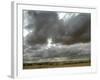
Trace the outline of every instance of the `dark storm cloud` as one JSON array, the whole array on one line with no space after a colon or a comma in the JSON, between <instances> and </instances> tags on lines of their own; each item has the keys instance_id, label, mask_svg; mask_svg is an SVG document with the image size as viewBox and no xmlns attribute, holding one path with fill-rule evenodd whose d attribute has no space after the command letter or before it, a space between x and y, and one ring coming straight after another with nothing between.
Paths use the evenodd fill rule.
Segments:
<instances>
[{"instance_id":1,"label":"dark storm cloud","mask_svg":"<svg viewBox=\"0 0 100 80\"><path fill-rule=\"evenodd\" d=\"M71 19L68 20L67 24L65 25L66 27L65 28L67 33L67 36L69 36L69 40L68 41L69 41L69 43L72 41L72 42L87 42L87 41L90 41L90 27L91 25L90 24L91 24L91 21L90 21L92 19L90 18L90 14L87 13L80 13L78 16L75 17L73 16L73 17L71 17ZM66 38L67 38L67 37ZM70 41L69 40L70 40Z\"/></svg>"},{"instance_id":2,"label":"dark storm cloud","mask_svg":"<svg viewBox=\"0 0 100 80\"><path fill-rule=\"evenodd\" d=\"M80 13L78 16L74 17L73 17L70 19L69 20L66 25L66 29L69 35L76 36L80 35L86 31L90 26L90 14Z\"/></svg>"},{"instance_id":3,"label":"dark storm cloud","mask_svg":"<svg viewBox=\"0 0 100 80\"><path fill-rule=\"evenodd\" d=\"M78 13L80 14L76 16L76 15L71 16L67 21L66 18L64 22L64 19L59 19L59 17L57 13L57 12L41 11L27 11L27 15L28 14L27 18L29 17L28 23L27 26L24 27L28 30L29 29L33 30L32 32L28 34L25 38L26 38L26 42L29 44L41 43L45 43L47 39L47 38L51 37L52 38L54 42L58 42L63 43L70 44L78 42L89 42L90 40L90 33L91 15L88 13ZM65 17L67 14L66 12L66 14Z\"/></svg>"}]
</instances>

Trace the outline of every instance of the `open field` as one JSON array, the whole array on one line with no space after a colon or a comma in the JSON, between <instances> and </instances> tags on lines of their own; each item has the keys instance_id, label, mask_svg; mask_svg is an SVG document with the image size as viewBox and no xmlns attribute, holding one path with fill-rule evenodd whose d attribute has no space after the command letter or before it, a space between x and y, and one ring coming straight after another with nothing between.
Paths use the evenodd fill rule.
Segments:
<instances>
[{"instance_id":1,"label":"open field","mask_svg":"<svg viewBox=\"0 0 100 80\"><path fill-rule=\"evenodd\" d=\"M23 64L23 69L30 69L43 68L52 68L65 67L77 67L86 66L90 66L91 64L89 60L84 60L82 61L72 61L66 62L68 61L58 62L51 62L37 63L29 63Z\"/></svg>"}]
</instances>

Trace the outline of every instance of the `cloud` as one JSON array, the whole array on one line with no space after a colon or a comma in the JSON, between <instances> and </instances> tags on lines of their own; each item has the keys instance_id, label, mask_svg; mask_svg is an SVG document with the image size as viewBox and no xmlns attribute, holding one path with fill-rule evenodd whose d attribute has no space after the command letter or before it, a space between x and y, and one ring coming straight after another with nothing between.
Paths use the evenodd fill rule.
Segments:
<instances>
[{"instance_id":1,"label":"cloud","mask_svg":"<svg viewBox=\"0 0 100 80\"><path fill-rule=\"evenodd\" d=\"M91 19L91 14L89 13L64 13L48 11L31 11L27 10L29 11L23 12L25 13L23 14L27 16L24 16L24 21L26 18L26 23L23 24L26 26L24 26L27 31L32 30L26 37L24 37L27 43L31 45L34 44L40 43L44 43L48 40L46 39L51 37L55 43L71 44L81 42L90 42L90 37L91 39L90 35ZM27 22L27 27L26 25Z\"/></svg>"},{"instance_id":2,"label":"cloud","mask_svg":"<svg viewBox=\"0 0 100 80\"><path fill-rule=\"evenodd\" d=\"M32 48L27 48L29 49L25 50L24 55L24 62L28 62L27 61L31 62L32 60L32 63L37 62L42 62L44 60L45 63L47 61L48 62L53 60L56 61L58 60L55 60L55 58L59 58L60 59L59 62L60 60L61 62L63 57L64 61L66 61L74 59L89 59L90 57L91 50L90 49L90 45L91 47L90 43L76 43L78 44L65 45L61 45L62 47L61 48L57 47L52 47L49 49L44 49L46 48L42 45L41 45L37 47L42 47L43 49L42 50L38 48L37 50ZM50 60L46 60L49 59L50 58ZM42 61L40 61L41 58Z\"/></svg>"}]
</instances>

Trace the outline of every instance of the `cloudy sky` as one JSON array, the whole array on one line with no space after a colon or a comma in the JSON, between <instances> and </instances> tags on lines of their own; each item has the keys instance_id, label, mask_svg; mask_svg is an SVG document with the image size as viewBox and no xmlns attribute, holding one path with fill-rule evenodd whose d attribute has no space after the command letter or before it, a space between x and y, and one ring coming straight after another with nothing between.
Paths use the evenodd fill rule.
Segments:
<instances>
[{"instance_id":1,"label":"cloudy sky","mask_svg":"<svg viewBox=\"0 0 100 80\"><path fill-rule=\"evenodd\" d=\"M76 13L68 12L60 12L44 11L36 11L26 10L24 11L23 12L23 20L24 18L23 23L24 23L23 26L23 33L24 31L23 35L25 43L29 44L30 45L37 44L41 44L46 43L46 42L48 38L52 38L53 42L55 43L70 44L84 42L90 42L90 40L91 36L90 38L91 33L90 35L91 21L91 14L89 13L78 13L74 12Z\"/></svg>"},{"instance_id":2,"label":"cloudy sky","mask_svg":"<svg viewBox=\"0 0 100 80\"><path fill-rule=\"evenodd\" d=\"M24 62L28 62L27 61L31 62L31 61L36 63L37 62L43 62L40 59L46 58L47 59L43 61L48 61L47 57L48 58L53 58L63 57L71 59L81 59L85 58L90 59L91 49L90 50L91 46L90 42L91 40L91 14L89 13L85 13L67 12L62 12L44 11L40 11L24 10L23 13L23 28L24 50L24 54L23 56ZM54 43L58 43L60 44L55 47L51 47L47 49L47 43L48 39L52 39L52 42ZM55 59L53 59L48 60L51 61ZM61 60L60 58L58 59Z\"/></svg>"}]
</instances>

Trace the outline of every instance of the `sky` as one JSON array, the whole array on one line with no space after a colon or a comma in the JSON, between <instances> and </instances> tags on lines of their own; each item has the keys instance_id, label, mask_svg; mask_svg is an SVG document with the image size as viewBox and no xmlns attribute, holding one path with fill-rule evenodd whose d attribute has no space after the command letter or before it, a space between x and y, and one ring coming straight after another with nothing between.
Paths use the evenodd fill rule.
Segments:
<instances>
[{"instance_id":1,"label":"sky","mask_svg":"<svg viewBox=\"0 0 100 80\"><path fill-rule=\"evenodd\" d=\"M31 45L36 44L41 44L46 43L46 42L48 38L52 38L53 42L55 43L70 44L82 42L90 42L91 37L90 36L91 30L90 32L91 28L91 14L89 13L79 13L73 12L75 13L71 12L62 12L46 11L38 11L27 10L23 11L23 18L24 16L23 24L24 22L23 27L23 32L24 32L23 34L24 40L27 44Z\"/></svg>"}]
</instances>

